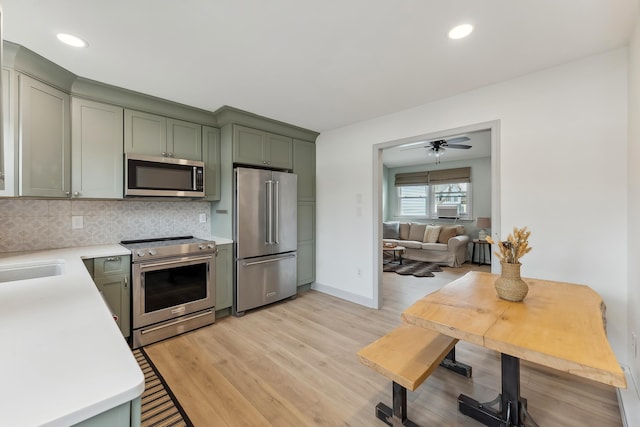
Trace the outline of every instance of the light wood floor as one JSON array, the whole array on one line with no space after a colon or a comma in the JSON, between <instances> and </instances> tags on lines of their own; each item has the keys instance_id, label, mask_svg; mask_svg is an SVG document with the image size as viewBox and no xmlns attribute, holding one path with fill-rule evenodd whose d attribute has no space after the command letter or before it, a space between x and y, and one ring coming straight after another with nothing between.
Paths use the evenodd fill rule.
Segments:
<instances>
[{"instance_id":1,"label":"light wood floor","mask_svg":"<svg viewBox=\"0 0 640 427\"><path fill-rule=\"evenodd\" d=\"M219 320L213 325L144 348L147 352L197 427L220 426L384 426L374 415L374 407L380 400L391 405L391 386L388 380L358 362L355 352L400 324L400 313L417 299L431 292L473 268L466 265L459 269L446 269L432 278L417 278L384 272L384 308L373 310L314 291L308 291L291 300L249 313L241 318L228 317ZM528 401L529 413L540 426L622 426L614 388L528 363L521 362L521 393ZM465 393L481 401L491 401L499 391L499 354L461 341L457 347L457 359L473 366L473 376L470 380L440 367L415 393L409 392L409 417L421 426L479 426L477 422L458 413L456 401L458 394Z\"/></svg>"}]
</instances>

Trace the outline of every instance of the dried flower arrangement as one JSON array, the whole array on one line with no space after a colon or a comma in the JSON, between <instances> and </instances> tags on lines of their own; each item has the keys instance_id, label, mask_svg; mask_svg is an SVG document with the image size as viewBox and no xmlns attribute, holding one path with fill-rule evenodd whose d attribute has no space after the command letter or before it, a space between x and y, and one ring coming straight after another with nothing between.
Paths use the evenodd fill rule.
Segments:
<instances>
[{"instance_id":1,"label":"dried flower arrangement","mask_svg":"<svg viewBox=\"0 0 640 427\"><path fill-rule=\"evenodd\" d=\"M528 245L528 239L531 233L526 227L519 229L514 226L513 234L509 234L506 241L497 242L500 252L495 252L495 254L500 260L500 262L512 264L518 264L521 257L533 249ZM485 239L491 244L496 244L489 236Z\"/></svg>"}]
</instances>

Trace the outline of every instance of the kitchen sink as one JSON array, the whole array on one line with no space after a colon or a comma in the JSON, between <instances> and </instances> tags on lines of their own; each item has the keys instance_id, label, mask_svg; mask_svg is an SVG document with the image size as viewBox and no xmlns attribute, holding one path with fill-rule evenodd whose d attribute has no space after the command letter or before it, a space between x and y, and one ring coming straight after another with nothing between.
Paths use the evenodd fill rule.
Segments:
<instances>
[{"instance_id":1,"label":"kitchen sink","mask_svg":"<svg viewBox=\"0 0 640 427\"><path fill-rule=\"evenodd\" d=\"M63 261L50 261L48 262L35 263L19 265L1 266L0 269L0 282L7 282L54 276L65 274L65 265Z\"/></svg>"}]
</instances>

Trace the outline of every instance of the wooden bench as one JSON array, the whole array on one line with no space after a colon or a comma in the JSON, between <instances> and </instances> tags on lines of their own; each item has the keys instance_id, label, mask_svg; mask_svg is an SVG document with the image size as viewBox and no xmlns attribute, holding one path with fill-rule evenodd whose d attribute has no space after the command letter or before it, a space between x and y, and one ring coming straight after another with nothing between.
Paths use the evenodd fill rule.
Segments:
<instances>
[{"instance_id":1,"label":"wooden bench","mask_svg":"<svg viewBox=\"0 0 640 427\"><path fill-rule=\"evenodd\" d=\"M414 391L426 380L446 356L453 352L458 339L453 338L428 329L410 325L402 325L361 350L357 354L361 363L392 380L393 410L381 402L376 407L376 417L393 427L404 426L418 426L407 418L407 389Z\"/></svg>"}]
</instances>

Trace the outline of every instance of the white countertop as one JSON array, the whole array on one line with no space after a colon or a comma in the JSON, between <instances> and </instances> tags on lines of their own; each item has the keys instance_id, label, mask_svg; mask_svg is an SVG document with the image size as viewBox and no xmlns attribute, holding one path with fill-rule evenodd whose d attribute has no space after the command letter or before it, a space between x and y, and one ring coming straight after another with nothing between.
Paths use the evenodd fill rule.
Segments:
<instances>
[{"instance_id":1,"label":"white countertop","mask_svg":"<svg viewBox=\"0 0 640 427\"><path fill-rule=\"evenodd\" d=\"M32 252L17 255L3 254L0 258L0 269L13 265L56 260L64 262L65 270L63 275L0 283L0 410L0 426L69 426L139 397L144 390L144 377L128 346L82 262L82 258L92 258L130 254L123 246L114 244Z\"/></svg>"},{"instance_id":2,"label":"white countertop","mask_svg":"<svg viewBox=\"0 0 640 427\"><path fill-rule=\"evenodd\" d=\"M213 236L212 235L211 240L215 241L216 245L232 244L233 242L233 240L231 239Z\"/></svg>"}]
</instances>

